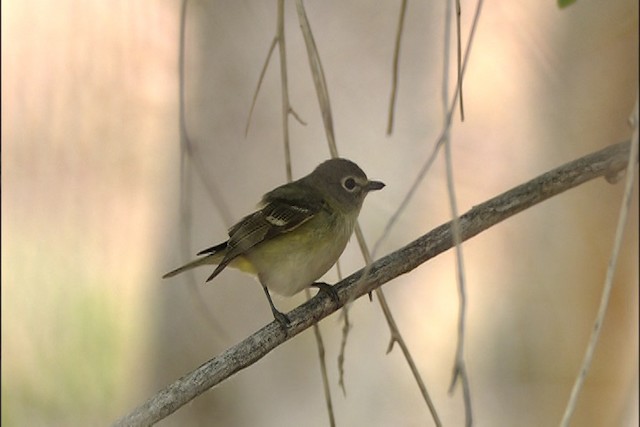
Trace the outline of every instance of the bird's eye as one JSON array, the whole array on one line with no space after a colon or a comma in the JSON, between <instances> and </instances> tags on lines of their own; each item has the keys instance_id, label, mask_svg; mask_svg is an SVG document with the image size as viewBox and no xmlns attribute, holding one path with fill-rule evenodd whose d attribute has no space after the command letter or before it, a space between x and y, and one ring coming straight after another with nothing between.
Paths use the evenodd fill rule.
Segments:
<instances>
[{"instance_id":1,"label":"bird's eye","mask_svg":"<svg viewBox=\"0 0 640 427\"><path fill-rule=\"evenodd\" d=\"M342 185L347 191L352 192L356 189L357 184L353 177L348 177L343 180Z\"/></svg>"}]
</instances>

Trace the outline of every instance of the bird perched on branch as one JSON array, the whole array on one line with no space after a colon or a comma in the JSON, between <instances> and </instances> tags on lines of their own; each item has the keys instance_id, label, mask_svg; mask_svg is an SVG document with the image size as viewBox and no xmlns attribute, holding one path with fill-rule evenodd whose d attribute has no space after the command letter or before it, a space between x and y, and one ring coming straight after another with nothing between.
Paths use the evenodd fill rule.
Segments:
<instances>
[{"instance_id":1,"label":"bird perched on branch","mask_svg":"<svg viewBox=\"0 0 640 427\"><path fill-rule=\"evenodd\" d=\"M280 186L264 195L258 210L242 219L228 230L229 240L198 252L200 257L164 275L163 278L168 278L195 267L205 265L217 265L206 281L212 280L227 266L256 275L262 285L275 319L285 328L289 323L288 317L276 309L269 292L271 290L281 295L290 296L310 286L317 287L337 300L337 295L330 285L316 281L332 267L343 252L352 233L364 200L368 192L382 189L385 184L379 181L370 180L357 164L346 159L336 158L323 162L308 175L290 183Z\"/></svg>"}]
</instances>

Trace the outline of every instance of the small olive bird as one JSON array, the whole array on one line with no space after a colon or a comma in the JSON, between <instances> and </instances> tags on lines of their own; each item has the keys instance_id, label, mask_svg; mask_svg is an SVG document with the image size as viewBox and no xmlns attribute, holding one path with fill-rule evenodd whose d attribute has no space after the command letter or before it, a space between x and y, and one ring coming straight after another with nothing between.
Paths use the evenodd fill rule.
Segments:
<instances>
[{"instance_id":1,"label":"small olive bird","mask_svg":"<svg viewBox=\"0 0 640 427\"><path fill-rule=\"evenodd\" d=\"M264 195L257 211L245 217L228 230L229 240L198 252L200 257L164 275L164 279L201 265L217 265L207 281L212 280L227 266L256 275L262 285L275 319L284 327L289 323L288 317L275 308L269 290L285 296L291 296L307 287L314 286L338 300L335 291L330 285L316 281L334 265L344 250L353 230L364 200L368 192L382 189L386 185L379 181L370 180L357 164L344 158L333 158L322 163L310 174L290 183L278 187Z\"/></svg>"}]
</instances>

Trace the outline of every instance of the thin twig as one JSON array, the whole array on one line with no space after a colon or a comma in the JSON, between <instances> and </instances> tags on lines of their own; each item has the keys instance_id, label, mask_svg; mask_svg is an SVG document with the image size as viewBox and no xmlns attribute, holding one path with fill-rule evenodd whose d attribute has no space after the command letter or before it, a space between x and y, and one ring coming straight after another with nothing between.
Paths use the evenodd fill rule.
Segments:
<instances>
[{"instance_id":1,"label":"thin twig","mask_svg":"<svg viewBox=\"0 0 640 427\"><path fill-rule=\"evenodd\" d=\"M320 363L321 374L326 405L329 418L329 422L330 426L335 427L336 424L331 395L327 370L324 342L320 330L319 326L316 322L313 326L314 335L318 352L318 356ZM305 297L308 301L312 298L309 288L305 288Z\"/></svg>"},{"instance_id":2,"label":"thin twig","mask_svg":"<svg viewBox=\"0 0 640 427\"><path fill-rule=\"evenodd\" d=\"M338 157L338 152L334 132L332 115L327 85L319 54L307 16L304 6L301 0L296 0L296 8L300 25L308 56L309 64L313 79L320 108L330 153L333 158ZM341 348L338 358L338 366L340 374L339 383L345 394L344 381L344 356L349 328L349 324L345 309L344 311L345 315ZM341 277L338 261L338 275Z\"/></svg>"},{"instance_id":3,"label":"thin twig","mask_svg":"<svg viewBox=\"0 0 640 427\"><path fill-rule=\"evenodd\" d=\"M465 327L467 299L466 292L466 283L464 261L461 242L457 203L455 195L455 185L453 177L453 165L451 153L451 140L447 137L444 145L445 151L447 183L449 198L452 214L452 232L454 239L459 300L459 314L457 332L457 346L451 383L449 389L449 393L453 392L457 380L460 379L463 387L463 396L465 411L465 425L470 427L473 423L470 389L466 366L464 359Z\"/></svg>"},{"instance_id":4,"label":"thin twig","mask_svg":"<svg viewBox=\"0 0 640 427\"><path fill-rule=\"evenodd\" d=\"M463 123L465 117L464 113L463 94L463 78L461 70L461 11L460 0L455 0L456 4L456 20L457 42L457 69L458 75L459 97L459 101L461 120Z\"/></svg>"},{"instance_id":5,"label":"thin twig","mask_svg":"<svg viewBox=\"0 0 640 427\"><path fill-rule=\"evenodd\" d=\"M272 45L260 78L261 81L275 43L277 42L279 49L281 80L282 122L285 159L286 176L289 183L293 180L291 155L289 133L289 114L291 113L300 120L291 107L290 103L288 85L288 78L286 58L286 43L284 27L284 0L277 0L277 33ZM314 324L313 329L317 347L323 385L323 389L330 425L335 427L335 419L326 365L324 345L322 336L318 325ZM307 299L311 298L310 290L306 289L305 294ZM256 91L261 87L259 82Z\"/></svg>"},{"instance_id":6,"label":"thin twig","mask_svg":"<svg viewBox=\"0 0 640 427\"><path fill-rule=\"evenodd\" d=\"M445 3L444 25L443 44L443 49L442 54L443 58L442 67L443 65L442 76L442 89L441 93L442 97L441 101L445 112L449 110L449 75L451 36L452 8L452 0L446 0Z\"/></svg>"},{"instance_id":7,"label":"thin twig","mask_svg":"<svg viewBox=\"0 0 640 427\"><path fill-rule=\"evenodd\" d=\"M338 157L337 145L335 139L331 109L327 85L319 54L317 48L303 4L301 0L296 0L296 8L301 29L305 43L311 71L322 116L330 152L332 157ZM340 384L345 392L343 380L344 376L343 366L345 346L343 344L339 358ZM335 423L331 409L332 407L328 406L330 411L330 419L331 423ZM346 342L346 333L343 336L343 342ZM325 391L328 391L328 384L325 383ZM329 406L330 404L330 395L327 396ZM346 327L348 332L348 320L345 320L347 323ZM340 278L341 276L340 272L338 269ZM324 372L325 377L326 379L326 372Z\"/></svg>"},{"instance_id":8,"label":"thin twig","mask_svg":"<svg viewBox=\"0 0 640 427\"><path fill-rule=\"evenodd\" d=\"M430 155L419 172L418 176L413 182L408 192L386 225L381 236L374 246L374 256L383 241L387 238L402 212L405 210L427 172L433 163L439 150L447 139L450 131L454 109L455 109L461 82L465 72L472 44L482 8L483 0L479 0L475 11L469 38L465 52L464 58L453 98L445 118L443 129ZM457 363L462 359L456 358L456 364L457 370L454 370L454 378L457 377L456 373L462 374L466 419L471 421L470 392L469 385L465 381L467 378L464 364ZM446 85L447 83L447 66L445 65L445 73L443 77ZM445 47L448 46L448 36L445 36ZM443 93L445 97L447 92L443 87ZM464 316L462 308L459 315ZM365 277L369 269L365 268ZM462 323L459 322L459 328Z\"/></svg>"},{"instance_id":9,"label":"thin twig","mask_svg":"<svg viewBox=\"0 0 640 427\"><path fill-rule=\"evenodd\" d=\"M305 42L316 91L322 114L327 139L332 157L337 157L338 153L333 130L333 123L328 91L325 77L320 58L302 0L295 0L301 28ZM406 344L405 344L394 320L385 298L381 290L377 290L378 299L390 329L393 340L397 340L402 343L401 348L410 368L436 423L439 425L439 420L425 386ZM363 255L367 266L371 264L372 258L358 222L356 223L355 233Z\"/></svg>"},{"instance_id":10,"label":"thin twig","mask_svg":"<svg viewBox=\"0 0 640 427\"><path fill-rule=\"evenodd\" d=\"M471 396L468 375L464 358L466 317L467 309L466 277L460 233L457 203L455 193L455 182L453 176L453 165L450 135L449 130L451 121L444 124L444 138L446 173L447 187L452 218L452 229L455 245L455 253L459 304L457 330L457 342L453 370L448 394L452 394L458 379L461 381L463 389L463 399L465 411L465 425L470 427L473 423L473 413L471 403ZM450 2L448 2L445 30L445 46L443 66L443 82L442 93L443 111L450 110L448 90L449 85L448 72L449 67L448 63L450 42L450 18L451 11ZM462 64L461 57L461 36L460 15L461 11L459 0L455 0L456 8L457 83L460 105L461 119L464 120L464 112L462 102L462 89L463 85L461 69Z\"/></svg>"},{"instance_id":11,"label":"thin twig","mask_svg":"<svg viewBox=\"0 0 640 427\"><path fill-rule=\"evenodd\" d=\"M341 315L343 321L342 336L339 354L337 360L339 375L339 379L338 383L342 390L344 396L346 397L346 387L344 381L345 372L344 367L347 339L352 326L349 320L348 312L348 308L344 305ZM338 278L338 281L342 281L343 277L340 260L338 260L335 265Z\"/></svg>"},{"instance_id":12,"label":"thin twig","mask_svg":"<svg viewBox=\"0 0 640 427\"><path fill-rule=\"evenodd\" d=\"M398 250L374 262L368 272L365 286L358 286L364 273L362 269L334 285L338 298L338 305L328 296L321 293L288 314L291 324L286 331L274 320L252 335L202 365L159 392L127 415L115 422L116 426L141 426L153 424L166 417L196 397L243 369L258 361L275 348L331 314L353 299L362 296L401 275L407 273L454 246L451 221L438 227ZM626 168L630 152L629 141L611 146L568 163L476 206L460 217L461 240L466 240L502 221L534 205L595 178L616 173Z\"/></svg>"},{"instance_id":13,"label":"thin twig","mask_svg":"<svg viewBox=\"0 0 640 427\"><path fill-rule=\"evenodd\" d=\"M638 163L638 98L631 119L634 129L630 153L626 170L626 175L625 189L619 213L612 251L608 265L599 308L579 372L574 383L560 426L568 427L576 407L578 398L591 365L592 360L604 322L613 285L613 279L622 243L623 235L627 220Z\"/></svg>"},{"instance_id":14,"label":"thin twig","mask_svg":"<svg viewBox=\"0 0 640 427\"><path fill-rule=\"evenodd\" d=\"M230 225L233 218L220 190L215 184L215 180L210 177L207 173L208 168L203 165L202 156L195 155L196 148L192 142L188 132L186 121L185 67L186 37L186 28L187 8L188 0L183 0L181 9L180 22L179 57L179 82L179 132L181 153L180 174L180 180L183 190L186 185L186 170L187 162L185 158L194 164L194 168L210 198L214 203L220 215L227 226ZM183 197L181 203L188 201Z\"/></svg>"},{"instance_id":15,"label":"thin twig","mask_svg":"<svg viewBox=\"0 0 640 427\"><path fill-rule=\"evenodd\" d=\"M335 137L328 90L324 72L320 58L306 13L302 0L296 0L296 8L308 56L310 67L312 74L325 129L330 151L332 157L338 157L337 147Z\"/></svg>"},{"instance_id":16,"label":"thin twig","mask_svg":"<svg viewBox=\"0 0 640 427\"><path fill-rule=\"evenodd\" d=\"M280 62L281 82L282 114L283 141L284 145L285 163L287 181L292 181L292 174L291 155L289 135L289 124L288 126L289 113L291 110L288 87L288 77L286 59L286 44L284 28L284 0L277 0L277 33L276 38L278 41Z\"/></svg>"},{"instance_id":17,"label":"thin twig","mask_svg":"<svg viewBox=\"0 0 640 427\"><path fill-rule=\"evenodd\" d=\"M347 341L351 326L348 313L349 311L346 306L342 308L342 314L344 323L342 330L342 336L339 355L338 358L339 382L338 383L342 390L345 397L346 397L346 387L344 381L344 365Z\"/></svg>"},{"instance_id":18,"label":"thin twig","mask_svg":"<svg viewBox=\"0 0 640 427\"><path fill-rule=\"evenodd\" d=\"M455 91L444 121L443 128L429 156L418 173L409 190L387 223L381 235L375 244L373 252L374 257L384 241L387 239L393 227L397 222L400 216L406 208L435 160L436 156L448 137L450 130L454 110L457 102L461 79L458 79ZM483 0L479 0L477 4L468 42L466 48L460 76L464 76L469 56L483 4ZM443 94L446 101L446 95L447 91L444 87L447 84L448 68L445 60L445 72L443 75L444 82L443 87ZM447 47L449 38L445 34L445 48ZM465 407L467 410L471 408Z\"/></svg>"},{"instance_id":19,"label":"thin twig","mask_svg":"<svg viewBox=\"0 0 640 427\"><path fill-rule=\"evenodd\" d=\"M408 205L429 170L445 140L445 136L449 133L452 121L453 113L457 105L457 101L459 85L457 85L452 97L453 101L450 103L450 107L446 115L443 128L429 156L418 173L409 190L385 226L382 234L374 246L374 258L377 253L377 250L388 237L393 227ZM461 75L464 76L475 33L482 8L484 0L479 0L477 4L469 38L466 48L462 68Z\"/></svg>"},{"instance_id":20,"label":"thin twig","mask_svg":"<svg viewBox=\"0 0 640 427\"><path fill-rule=\"evenodd\" d=\"M346 397L345 372L344 366L346 350L346 347L348 340L349 333L352 327L349 318L349 313L348 304L342 307L341 317L343 321L342 335L340 346L340 350L337 359L339 378L338 384L342 390L344 398ZM344 279L341 269L340 259L338 260L335 265L339 282Z\"/></svg>"},{"instance_id":21,"label":"thin twig","mask_svg":"<svg viewBox=\"0 0 640 427\"><path fill-rule=\"evenodd\" d=\"M188 0L183 0L181 5L179 47L179 126L180 148L180 215L183 232L181 240L181 246L183 257L187 259L190 246L191 224L191 188L188 170L189 163L193 162L195 171L202 182L206 190L226 223L229 224L231 216L228 208L222 197L221 193L213 181L205 177L205 169L200 156L193 156L194 149L188 133L186 122L185 68L186 36L186 25ZM193 275L188 275L188 284L189 294L198 311L221 338L225 342L231 342L230 338L220 325L208 306L204 303L200 289Z\"/></svg>"},{"instance_id":22,"label":"thin twig","mask_svg":"<svg viewBox=\"0 0 640 427\"><path fill-rule=\"evenodd\" d=\"M397 95L398 71L401 41L408 0L402 0L398 25L395 42L393 63L392 70L392 82L391 95L389 107L387 131L387 135L391 135L393 128L395 112L395 108Z\"/></svg>"},{"instance_id":23,"label":"thin twig","mask_svg":"<svg viewBox=\"0 0 640 427\"><path fill-rule=\"evenodd\" d=\"M439 427L442 425L436 409L414 361L411 353L396 323L382 289L376 287L375 291L377 299L382 310L390 330L390 340L387 350L387 354L393 349L394 343L398 344L421 393L435 423ZM364 269L365 273L362 277L364 279L373 264L373 259L364 239L364 237L359 224L356 223L355 232L363 254L365 258L366 265Z\"/></svg>"},{"instance_id":24,"label":"thin twig","mask_svg":"<svg viewBox=\"0 0 640 427\"><path fill-rule=\"evenodd\" d=\"M277 35L273 38L267 56L264 63L256 86L252 100L245 128L245 138L248 134L248 133L253 113L257 100L258 95L271 58L276 45L279 39Z\"/></svg>"}]
</instances>

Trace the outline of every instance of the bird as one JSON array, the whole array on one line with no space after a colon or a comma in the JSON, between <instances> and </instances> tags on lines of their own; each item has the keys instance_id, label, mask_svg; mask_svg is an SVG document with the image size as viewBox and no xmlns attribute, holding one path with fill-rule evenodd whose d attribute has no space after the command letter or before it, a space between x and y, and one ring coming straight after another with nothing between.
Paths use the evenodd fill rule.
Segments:
<instances>
[{"instance_id":1,"label":"bird","mask_svg":"<svg viewBox=\"0 0 640 427\"><path fill-rule=\"evenodd\" d=\"M275 320L286 328L290 323L289 318L275 307L270 294L270 290L282 296L291 296L308 287L316 287L327 293L337 302L337 295L331 285L316 281L336 263L349 241L365 198L369 192L381 189L386 185L380 181L370 180L357 164L345 158L333 158L323 162L306 176L278 187L264 195L256 211L244 217L229 229L227 240L197 252L198 258L165 274L162 278L169 278L188 270L205 265L217 265L205 281L210 282L228 266L255 275L262 286Z\"/></svg>"}]
</instances>

